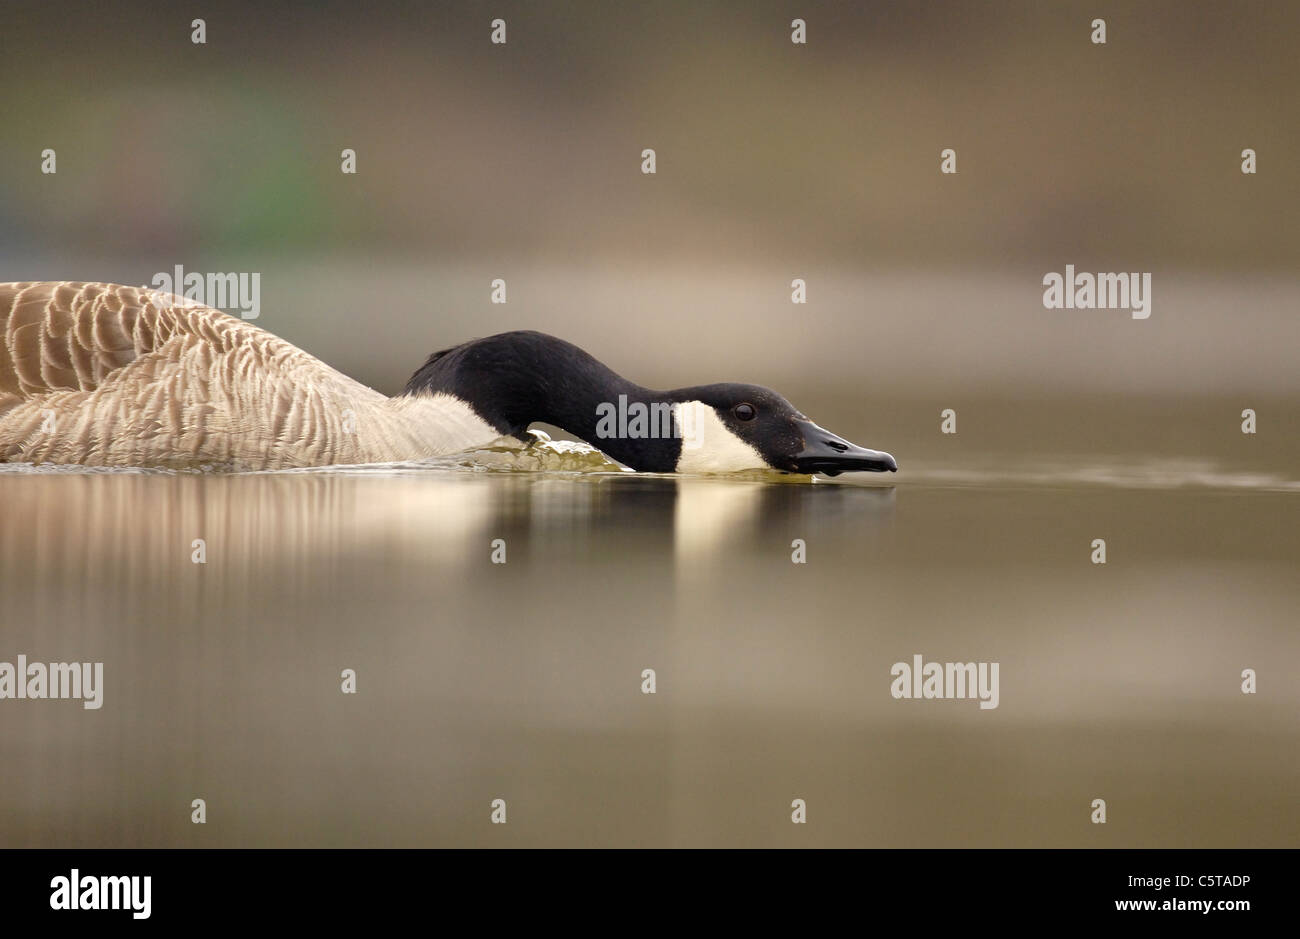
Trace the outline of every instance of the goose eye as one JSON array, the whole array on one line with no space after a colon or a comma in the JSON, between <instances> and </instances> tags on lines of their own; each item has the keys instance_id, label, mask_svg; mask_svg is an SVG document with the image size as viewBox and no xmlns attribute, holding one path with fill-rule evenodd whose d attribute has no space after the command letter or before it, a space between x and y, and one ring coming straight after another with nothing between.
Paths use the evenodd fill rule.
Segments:
<instances>
[{"instance_id":1,"label":"goose eye","mask_svg":"<svg viewBox=\"0 0 1300 939\"><path fill-rule=\"evenodd\" d=\"M742 421L749 421L754 419L756 415L756 410L750 403L740 403L734 407L733 412L738 419Z\"/></svg>"}]
</instances>

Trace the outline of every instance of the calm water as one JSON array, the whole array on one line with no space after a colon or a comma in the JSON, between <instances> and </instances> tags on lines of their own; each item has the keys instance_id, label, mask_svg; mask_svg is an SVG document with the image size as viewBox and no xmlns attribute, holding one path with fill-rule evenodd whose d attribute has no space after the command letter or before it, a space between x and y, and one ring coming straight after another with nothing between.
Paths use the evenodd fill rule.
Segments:
<instances>
[{"instance_id":1,"label":"calm water","mask_svg":"<svg viewBox=\"0 0 1300 939\"><path fill-rule=\"evenodd\" d=\"M236 476L0 471L0 660L104 662L103 708L87 711L74 701L0 701L0 844L21 846L554 845L1180 846L1297 845L1300 769L1298 486L1281 474L1230 472L1165 461L1019 463L1015 470L967 459L844 484L646 477L613 473L497 472L442 466ZM1000 662L1000 707L982 711L974 700L907 701L890 697L890 666L920 653L926 660ZM1109 824L1089 824L1091 799L1107 799ZM1241 669L1258 670L1260 694L1240 693ZM494 798L507 800L508 825L489 824ZM809 824L789 823L794 798L807 800ZM190 824L192 799L207 800L208 824ZM1105 537L1109 563L1092 565L1090 542ZM342 669L356 669L358 694L340 693ZM807 564L791 563L793 539L807 542ZM656 670L657 694L640 693L645 668ZM505 539L507 563L491 563L493 539ZM206 540L206 564L192 563L193 539Z\"/></svg>"}]
</instances>

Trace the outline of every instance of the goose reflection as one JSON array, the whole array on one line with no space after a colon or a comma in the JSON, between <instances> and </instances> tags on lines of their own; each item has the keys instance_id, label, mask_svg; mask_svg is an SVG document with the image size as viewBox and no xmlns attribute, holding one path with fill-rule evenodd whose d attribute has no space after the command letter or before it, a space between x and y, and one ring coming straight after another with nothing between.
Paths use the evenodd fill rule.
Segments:
<instances>
[{"instance_id":1,"label":"goose reflection","mask_svg":"<svg viewBox=\"0 0 1300 939\"><path fill-rule=\"evenodd\" d=\"M408 572L414 576L492 577L492 542L505 541L507 565L532 567L598 562L603 569L658 558L686 574L713 557L787 550L791 539L836 535L868 536L892 523L895 489L776 483L764 480L607 473L572 474L417 471L392 473L307 473L224 476L124 473L6 473L1 475L7 524L0 528L0 554L8 587L59 592L89 586L165 597L193 579L200 564L207 592L274 593L283 583L319 581L326 590L348 571Z\"/></svg>"}]
</instances>

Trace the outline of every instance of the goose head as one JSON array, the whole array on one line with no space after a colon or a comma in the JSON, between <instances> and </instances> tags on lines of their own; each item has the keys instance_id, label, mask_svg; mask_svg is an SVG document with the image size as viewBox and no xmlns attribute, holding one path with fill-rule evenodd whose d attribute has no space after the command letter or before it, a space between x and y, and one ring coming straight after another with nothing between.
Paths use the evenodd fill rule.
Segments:
<instances>
[{"instance_id":1,"label":"goose head","mask_svg":"<svg viewBox=\"0 0 1300 939\"><path fill-rule=\"evenodd\" d=\"M895 471L898 465L891 454L861 447L815 424L776 391L754 384L723 383L656 391L628 381L573 344L535 331L515 331L472 341L434 354L410 379L403 395L444 394L458 399L498 433L522 438L529 425L537 421L560 427L634 470L652 472L715 473L773 470L798 474Z\"/></svg>"},{"instance_id":2,"label":"goose head","mask_svg":"<svg viewBox=\"0 0 1300 939\"><path fill-rule=\"evenodd\" d=\"M896 460L888 453L861 447L815 424L777 392L762 386L738 383L723 383L676 390L668 393L679 405L681 448L676 469L681 472L733 472L751 469L771 469L802 474L820 473L831 476L854 471L880 472L897 470Z\"/></svg>"}]
</instances>

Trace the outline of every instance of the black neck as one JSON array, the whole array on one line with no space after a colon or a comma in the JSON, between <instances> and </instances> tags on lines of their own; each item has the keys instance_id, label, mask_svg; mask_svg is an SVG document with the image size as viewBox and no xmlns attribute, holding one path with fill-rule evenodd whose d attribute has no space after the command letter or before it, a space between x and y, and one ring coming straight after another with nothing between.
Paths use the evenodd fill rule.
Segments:
<instances>
[{"instance_id":1,"label":"black neck","mask_svg":"<svg viewBox=\"0 0 1300 939\"><path fill-rule=\"evenodd\" d=\"M499 432L520 437L532 422L552 424L584 440L616 460L641 472L673 472L681 452L681 441L674 433L669 407L682 399L674 393L650 390L624 379L578 347L559 339L531 331L519 331L477 340L434 354L408 382L404 394L449 392L467 403ZM638 425L638 414L644 413L644 422Z\"/></svg>"}]
</instances>

